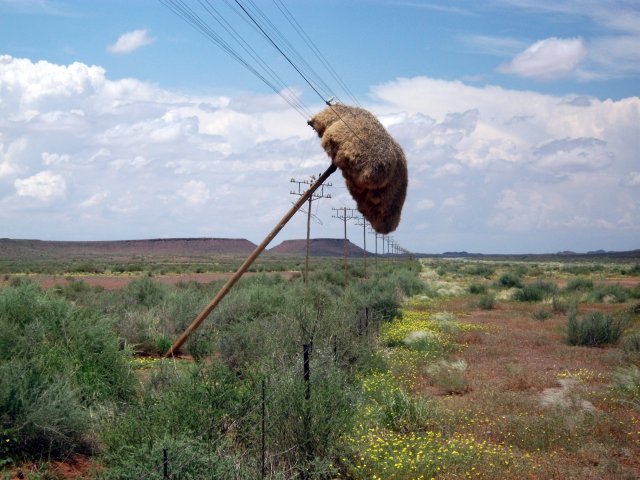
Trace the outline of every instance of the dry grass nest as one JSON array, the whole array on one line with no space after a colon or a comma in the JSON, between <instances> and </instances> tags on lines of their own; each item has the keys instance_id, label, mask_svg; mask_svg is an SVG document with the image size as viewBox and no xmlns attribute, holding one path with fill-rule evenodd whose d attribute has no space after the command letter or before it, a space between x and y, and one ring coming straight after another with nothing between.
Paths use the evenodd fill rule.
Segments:
<instances>
[{"instance_id":1,"label":"dry grass nest","mask_svg":"<svg viewBox=\"0 0 640 480\"><path fill-rule=\"evenodd\" d=\"M340 168L345 179L348 190L356 202L358 209L371 224L376 232L386 234L395 230L399 223L403 204L405 200L408 180L406 158L401 148L372 113L360 108L337 104L328 107L316 115L308 122L321 138L321 145L332 160L334 165Z\"/></svg>"}]
</instances>

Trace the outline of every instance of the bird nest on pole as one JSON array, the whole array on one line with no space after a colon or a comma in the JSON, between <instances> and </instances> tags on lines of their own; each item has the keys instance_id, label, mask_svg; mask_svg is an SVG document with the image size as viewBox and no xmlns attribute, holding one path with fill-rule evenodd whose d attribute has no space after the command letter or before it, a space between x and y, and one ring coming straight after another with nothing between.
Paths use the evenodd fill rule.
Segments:
<instances>
[{"instance_id":1,"label":"bird nest on pole","mask_svg":"<svg viewBox=\"0 0 640 480\"><path fill-rule=\"evenodd\" d=\"M408 179L406 158L402 149L373 114L361 108L337 104L328 107L313 117L308 123L317 132L321 139L321 145L332 160L332 164L340 168L349 191L356 202L358 209L371 224L377 233L386 234L395 230L398 226L406 194Z\"/></svg>"}]
</instances>

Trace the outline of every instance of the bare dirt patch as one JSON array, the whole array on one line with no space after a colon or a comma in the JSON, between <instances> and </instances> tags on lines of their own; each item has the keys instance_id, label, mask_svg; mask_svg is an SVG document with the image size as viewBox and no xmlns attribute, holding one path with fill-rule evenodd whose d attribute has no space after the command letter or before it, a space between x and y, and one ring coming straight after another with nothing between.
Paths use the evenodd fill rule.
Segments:
<instances>
[{"instance_id":1,"label":"bare dirt patch","mask_svg":"<svg viewBox=\"0 0 640 480\"><path fill-rule=\"evenodd\" d=\"M454 312L460 321L483 326L483 332L463 333L457 340L466 347L453 357L467 361L468 391L462 395L438 396L438 401L453 412L460 428L488 441L509 445L526 454L532 463L531 473L525 478L538 479L563 478L588 479L623 479L640 478L640 413L611 398L612 373L621 363L622 351L617 345L600 348L570 346L565 343L566 315L556 314L541 322L531 315L542 306L538 303L497 302L494 310L478 310L468 297L452 299L438 305L438 310ZM612 313L626 309L625 305L580 304L580 312L597 310ZM423 395L434 397L434 392L423 382L419 388ZM543 402L545 392L547 397L555 395L556 402Z\"/></svg>"}]
</instances>

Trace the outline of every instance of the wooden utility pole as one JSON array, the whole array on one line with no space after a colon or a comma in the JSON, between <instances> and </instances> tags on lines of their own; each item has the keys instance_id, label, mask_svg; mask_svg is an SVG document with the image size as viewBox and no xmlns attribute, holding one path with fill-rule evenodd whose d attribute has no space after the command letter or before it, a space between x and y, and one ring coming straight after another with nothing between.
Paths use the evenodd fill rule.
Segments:
<instances>
[{"instance_id":1,"label":"wooden utility pole","mask_svg":"<svg viewBox=\"0 0 640 480\"><path fill-rule=\"evenodd\" d=\"M332 218L337 218L344 221L344 239L343 243L344 259L344 269L345 281L344 283L346 288L348 282L348 259L347 261L348 253L347 224L347 220L353 219L357 218L354 213L355 209L346 207L338 208L333 207L335 213Z\"/></svg>"},{"instance_id":2,"label":"wooden utility pole","mask_svg":"<svg viewBox=\"0 0 640 480\"><path fill-rule=\"evenodd\" d=\"M179 337L165 354L164 357L172 357L175 353L184 343L192 333L216 307L240 278L268 245L315 191L322 185L327 178L337 170L336 166L332 164L318 179L282 218L276 226L254 250L216 295L213 299Z\"/></svg>"},{"instance_id":3,"label":"wooden utility pole","mask_svg":"<svg viewBox=\"0 0 640 480\"><path fill-rule=\"evenodd\" d=\"M373 233L374 234L375 248L375 267L376 273L378 270L378 234L374 229L370 228L369 233Z\"/></svg>"},{"instance_id":4,"label":"wooden utility pole","mask_svg":"<svg viewBox=\"0 0 640 480\"><path fill-rule=\"evenodd\" d=\"M366 228L368 224L366 220L363 215L359 215L356 219L356 225L363 227L363 246L364 268L364 278L367 279L367 261L366 238Z\"/></svg>"},{"instance_id":5,"label":"wooden utility pole","mask_svg":"<svg viewBox=\"0 0 640 480\"><path fill-rule=\"evenodd\" d=\"M324 190L325 187L332 187L331 183L321 185L319 189L308 198L307 225L306 239L305 260L304 280L305 286L308 286L309 270L310 242L310 225L312 205L313 200L318 200L322 198L331 198L330 194L325 195ZM297 180L291 177L290 182L297 184L297 191L291 189L290 194L300 196L304 195L304 189L311 185L316 181L316 177L312 175L309 180Z\"/></svg>"}]
</instances>

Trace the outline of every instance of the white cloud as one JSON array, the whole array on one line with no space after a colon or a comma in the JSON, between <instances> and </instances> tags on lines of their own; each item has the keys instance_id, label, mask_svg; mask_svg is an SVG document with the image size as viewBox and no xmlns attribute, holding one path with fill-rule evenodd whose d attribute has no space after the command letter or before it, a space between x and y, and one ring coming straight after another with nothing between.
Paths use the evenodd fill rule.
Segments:
<instances>
[{"instance_id":1,"label":"white cloud","mask_svg":"<svg viewBox=\"0 0 640 480\"><path fill-rule=\"evenodd\" d=\"M14 184L17 196L30 197L42 200L49 200L64 195L66 190L66 183L64 177L47 170L46 170L24 179L15 179Z\"/></svg>"},{"instance_id":2,"label":"white cloud","mask_svg":"<svg viewBox=\"0 0 640 480\"><path fill-rule=\"evenodd\" d=\"M610 165L614 159L614 154L606 149L606 142L593 138L582 138L572 139L564 138L566 139L552 140L534 148L533 153L537 159L536 163L539 168L547 172L552 172L565 173L579 171L591 171L600 170Z\"/></svg>"},{"instance_id":3,"label":"white cloud","mask_svg":"<svg viewBox=\"0 0 640 480\"><path fill-rule=\"evenodd\" d=\"M20 170L17 160L29 145L25 137L20 137L5 146L5 144L0 142L0 178L4 176L9 176L19 172Z\"/></svg>"},{"instance_id":4,"label":"white cloud","mask_svg":"<svg viewBox=\"0 0 640 480\"><path fill-rule=\"evenodd\" d=\"M117 54L128 54L142 47L152 44L156 39L148 35L147 29L138 29L121 35L114 44L108 46L108 51Z\"/></svg>"},{"instance_id":5,"label":"white cloud","mask_svg":"<svg viewBox=\"0 0 640 480\"><path fill-rule=\"evenodd\" d=\"M20 238L39 236L62 239L149 238L161 236L228 236L260 241L291 204L289 179L322 172L330 162L309 127L285 104L259 96L252 111L250 94L240 102L226 96L208 97L168 91L134 79L111 81L101 67L76 64L66 66L4 56L0 60L0 218L4 236ZM568 95L564 97L420 77L398 80L372 88L367 108L376 113L403 147L408 157L410 185L397 240L413 251L526 251L611 248L636 245L640 234L640 179L637 162L640 98L634 97L614 101ZM340 175L332 176L332 199L319 201L313 210L324 223L312 226L314 236L341 238L343 225L331 218L331 207L353 206ZM282 231L281 239L305 237L305 216L299 215ZM506 243L506 236L523 235L517 243ZM416 225L429 226L428 246L423 232ZM34 210L48 214L33 221ZM66 201L38 203L37 199Z\"/></svg>"},{"instance_id":6,"label":"white cloud","mask_svg":"<svg viewBox=\"0 0 640 480\"><path fill-rule=\"evenodd\" d=\"M445 208L458 208L462 207L466 204L466 200L465 195L461 193L451 197L445 198L441 205Z\"/></svg>"},{"instance_id":7,"label":"white cloud","mask_svg":"<svg viewBox=\"0 0 640 480\"><path fill-rule=\"evenodd\" d=\"M465 35L460 37L460 41L474 51L480 53L499 56L512 55L526 47L526 44L520 40L510 37L504 37L485 35Z\"/></svg>"},{"instance_id":8,"label":"white cloud","mask_svg":"<svg viewBox=\"0 0 640 480\"><path fill-rule=\"evenodd\" d=\"M500 66L499 71L503 73L509 73L525 77L531 77L548 80L572 74L587 54L587 48L582 38L561 38L551 37L534 43L525 50L517 55L509 62Z\"/></svg>"},{"instance_id":9,"label":"white cloud","mask_svg":"<svg viewBox=\"0 0 640 480\"><path fill-rule=\"evenodd\" d=\"M211 197L209 190L204 182L192 180L182 185L182 186L177 193L181 197L190 205L195 206L201 205L207 202Z\"/></svg>"},{"instance_id":10,"label":"white cloud","mask_svg":"<svg viewBox=\"0 0 640 480\"><path fill-rule=\"evenodd\" d=\"M624 181L623 183L628 186L633 187L640 187L640 172L634 171L635 172L630 172L628 176Z\"/></svg>"},{"instance_id":11,"label":"white cloud","mask_svg":"<svg viewBox=\"0 0 640 480\"><path fill-rule=\"evenodd\" d=\"M43 164L47 166L63 164L70 161L70 156L67 154L61 154L46 152L42 152L41 156Z\"/></svg>"},{"instance_id":12,"label":"white cloud","mask_svg":"<svg viewBox=\"0 0 640 480\"><path fill-rule=\"evenodd\" d=\"M99 192L94 194L85 200L78 205L83 208L91 208L102 204L105 199L109 197L107 192Z\"/></svg>"},{"instance_id":13,"label":"white cloud","mask_svg":"<svg viewBox=\"0 0 640 480\"><path fill-rule=\"evenodd\" d=\"M435 207L435 203L433 200L426 198L428 199L423 199L417 202L415 206L415 210L420 211L427 211L432 209Z\"/></svg>"}]
</instances>

